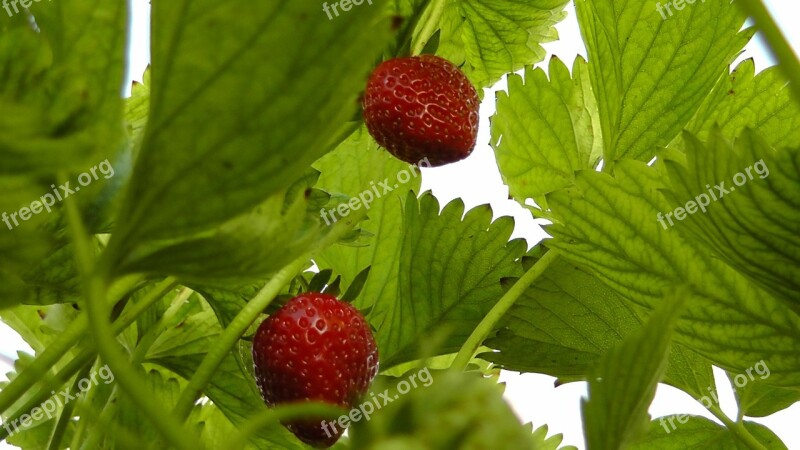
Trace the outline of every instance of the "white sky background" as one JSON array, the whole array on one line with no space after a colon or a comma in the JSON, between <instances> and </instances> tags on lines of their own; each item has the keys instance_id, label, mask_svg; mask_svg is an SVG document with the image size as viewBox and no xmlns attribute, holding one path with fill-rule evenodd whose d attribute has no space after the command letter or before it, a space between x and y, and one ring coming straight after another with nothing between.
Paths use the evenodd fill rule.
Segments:
<instances>
[{"instance_id":1,"label":"white sky background","mask_svg":"<svg viewBox=\"0 0 800 450\"><path fill-rule=\"evenodd\" d=\"M488 118L495 112L495 92L507 88L504 80L485 93L481 109L481 120L478 144L472 156L461 162L434 169L424 169L422 190L432 190L441 205L460 197L468 209L487 203L491 204L496 217L507 215L515 217L516 225L512 238L525 237L532 246L546 235L527 211L514 201L508 199L508 190L502 181L489 142L490 138ZM554 378L545 375L504 372L501 378L507 383L506 396L520 417L536 426L547 424L551 433L564 433L564 444L584 448L579 399L586 393L586 383L572 383L557 388L553 387ZM130 58L130 77L141 82L142 73L149 62L149 2L145 0L132 0L134 6L132 19L133 25L132 47ZM558 55L569 67L577 54L586 55L575 15L574 6L569 4L567 20L557 25L561 40L544 45L549 54L540 67L545 67L552 54ZM714 418L686 393L665 385L660 385L649 413L654 417L671 414L688 413ZM800 449L800 402L786 410L764 419L752 419L770 427L790 449ZM800 46L800 27L796 26L800 10L800 6L793 1L781 0L766 0L766 3L794 47ZM30 352L30 347L12 330L0 322L0 373L4 374L17 349ZM736 418L736 404L727 378L721 370L715 369L717 386L722 409L731 417ZM761 39L757 38L738 60L754 57L757 70L762 70L776 63L768 53ZM0 446L0 450L14 448L3 442Z\"/></svg>"}]
</instances>

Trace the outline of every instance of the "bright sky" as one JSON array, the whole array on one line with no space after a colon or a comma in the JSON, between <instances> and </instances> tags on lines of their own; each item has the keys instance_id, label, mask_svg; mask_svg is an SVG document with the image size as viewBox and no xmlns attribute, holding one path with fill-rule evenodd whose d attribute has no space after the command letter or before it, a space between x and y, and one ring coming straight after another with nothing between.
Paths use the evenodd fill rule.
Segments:
<instances>
[{"instance_id":1,"label":"bright sky","mask_svg":"<svg viewBox=\"0 0 800 450\"><path fill-rule=\"evenodd\" d=\"M508 189L503 185L489 142L489 118L494 112L494 91L506 88L501 81L491 92L487 92L481 108L481 131L474 154L462 162L435 169L424 169L423 190L432 190L442 205L458 197L462 198L468 209L481 204L491 203L496 217L506 215L514 216L517 224L513 237L525 237L532 246L546 235L522 207L508 198ZM556 388L552 387L554 378L543 375L504 372L501 378L507 383L506 397L523 420L539 426L547 423L552 433L564 433L564 443L584 449L580 410L580 399L585 393L585 383L573 383ZM130 74L132 79L141 80L141 75L149 62L149 0L133 0L133 44L130 60ZM713 418L702 406L685 393L668 386L660 385L656 398L650 409L653 418L669 414L688 413ZM586 56L575 16L574 8L571 3L567 10L569 17L558 26L561 41L544 45L550 55L555 54L569 65L577 53ZM800 402L786 410L767 418L754 420L768 426L781 437L789 449L800 449L800 433L796 432L800 420ZM767 0L767 4L794 47L800 46L800 27L796 26L800 6L793 1ZM0 369L5 369L17 350L32 351L25 342L4 324L0 324ZM738 60L751 57L755 59L757 69L762 70L776 63L760 39L755 39ZM722 409L731 417L736 417L736 404L729 383L721 370L715 371ZM2 442L0 450L15 448Z\"/></svg>"}]
</instances>

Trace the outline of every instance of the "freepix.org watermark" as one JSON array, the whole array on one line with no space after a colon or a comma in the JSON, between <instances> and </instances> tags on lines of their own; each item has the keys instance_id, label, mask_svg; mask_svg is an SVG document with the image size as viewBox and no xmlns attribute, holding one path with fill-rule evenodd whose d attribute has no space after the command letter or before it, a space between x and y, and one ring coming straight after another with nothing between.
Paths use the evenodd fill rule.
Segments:
<instances>
[{"instance_id":1,"label":"freepix.org watermark","mask_svg":"<svg viewBox=\"0 0 800 450\"><path fill-rule=\"evenodd\" d=\"M320 215L328 226L349 214L351 210L358 210L363 206L368 210L372 202L391 192L395 189L399 188L400 184L404 184L417 177L418 175L417 171L418 167L432 167L427 157L414 164L409 165L408 170L401 170L396 177L397 182L392 188L388 177L377 183L374 181L370 182L370 189L365 190L357 196L350 199L349 202L340 204L335 208L327 210L323 207L320 211ZM338 213L339 219L335 214Z\"/></svg>"},{"instance_id":2,"label":"freepix.org watermark","mask_svg":"<svg viewBox=\"0 0 800 450\"><path fill-rule=\"evenodd\" d=\"M364 420L369 421L373 413L404 395L410 392L411 388L418 388L418 380L423 386L427 387L432 384L433 379L428 368L426 367L416 373L412 374L409 378L398 383L396 387L398 394L392 397L387 389L377 395L374 392L370 394L371 398L355 408L351 409L349 413L341 416L334 421L328 422L322 421L320 426L328 438L337 432L337 425L343 430L347 428L351 422L354 423Z\"/></svg>"},{"instance_id":3,"label":"freepix.org watermark","mask_svg":"<svg viewBox=\"0 0 800 450\"><path fill-rule=\"evenodd\" d=\"M54 183L50 186L53 190L52 193L48 192L43 195L37 200L33 201L29 206L25 206L16 211L10 213L2 212L0 218L10 230L20 225L20 221L26 221L45 210L49 213L58 200L59 203L65 198L78 192L81 188L86 186L99 179L98 172L108 179L114 176L115 172L108 159L106 159L78 176L77 180L79 185L71 189L69 181L57 187Z\"/></svg>"},{"instance_id":4,"label":"freepix.org watermark","mask_svg":"<svg viewBox=\"0 0 800 450\"><path fill-rule=\"evenodd\" d=\"M3 426L10 436L33 425L34 422L42 419L46 416L48 420L54 418L58 408L62 408L71 401L78 399L87 392L94 386L99 384L98 376L106 385L112 383L115 379L114 375L106 364L97 370L91 373L90 376L82 379L77 382L77 386L80 392L75 393L71 393L72 386L68 386L64 390L59 392L51 391L52 397L30 411L30 414L24 414L14 421L3 423Z\"/></svg>"},{"instance_id":5,"label":"freepix.org watermark","mask_svg":"<svg viewBox=\"0 0 800 450\"><path fill-rule=\"evenodd\" d=\"M667 1L663 6L660 2L656 4L656 9L662 16L663 20L667 20L668 17L672 17L674 14L672 8L678 11L682 10L688 5L694 5L698 0L674 0L670 1ZM705 3L706 0L699 0L701 3ZM669 15L665 14L665 10Z\"/></svg>"},{"instance_id":6,"label":"freepix.org watermark","mask_svg":"<svg viewBox=\"0 0 800 450\"><path fill-rule=\"evenodd\" d=\"M743 388L750 382L755 380L754 371L762 381L769 377L771 373L769 368L764 360L761 360L752 367L748 368L744 373L740 373L733 377L733 382L737 388ZM669 434L677 428L676 421L680 424L684 424L688 422L691 416L687 414L682 414L664 417L661 417L659 421L667 434ZM711 396L706 395L699 399L699 400L707 410L715 405L719 404L719 399L712 386L707 388Z\"/></svg>"},{"instance_id":7,"label":"freepix.org watermark","mask_svg":"<svg viewBox=\"0 0 800 450\"><path fill-rule=\"evenodd\" d=\"M34 2L38 3L42 0L2 0L2 6L11 18L13 15L11 10L13 7L14 13L19 13L19 9L18 5L27 10Z\"/></svg>"},{"instance_id":8,"label":"freepix.org watermark","mask_svg":"<svg viewBox=\"0 0 800 450\"><path fill-rule=\"evenodd\" d=\"M769 168L765 165L763 158L751 166L736 174L733 178L733 185L726 189L726 184L724 181L717 184L712 188L709 183L705 186L709 194L704 193L700 194L693 199L686 202L685 205L665 214L658 212L656 218L666 231L668 228L666 221L672 226L674 225L672 217L680 221L684 220L687 216L695 213L699 210L704 213L712 200L717 201L726 195L730 194L735 191L736 187L741 187L749 181L754 179L753 171L761 180L769 176Z\"/></svg>"},{"instance_id":9,"label":"freepix.org watermark","mask_svg":"<svg viewBox=\"0 0 800 450\"><path fill-rule=\"evenodd\" d=\"M349 12L353 6L360 6L366 2L371 6L372 4L372 0L341 0L338 2L332 2L329 6L328 2L323 3L323 10L328 16L329 20L333 20L333 16L331 12L331 9L337 18L339 15L338 9L340 9L344 12Z\"/></svg>"}]
</instances>

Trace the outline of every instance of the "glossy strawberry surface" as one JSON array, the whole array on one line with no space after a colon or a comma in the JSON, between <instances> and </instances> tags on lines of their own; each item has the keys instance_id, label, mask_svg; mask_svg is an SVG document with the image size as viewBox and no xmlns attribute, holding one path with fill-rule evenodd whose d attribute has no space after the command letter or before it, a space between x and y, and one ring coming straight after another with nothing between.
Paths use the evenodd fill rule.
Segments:
<instances>
[{"instance_id":1,"label":"glossy strawberry surface","mask_svg":"<svg viewBox=\"0 0 800 450\"><path fill-rule=\"evenodd\" d=\"M362 102L365 124L376 142L398 158L414 165L427 157L431 166L439 166L461 160L469 156L476 144L478 128L478 113L480 101L476 90L457 66L442 58L430 54L415 57L397 58L382 62L370 76Z\"/></svg>"},{"instance_id":2,"label":"glossy strawberry surface","mask_svg":"<svg viewBox=\"0 0 800 450\"><path fill-rule=\"evenodd\" d=\"M294 298L259 326L253 342L253 356L257 383L264 399L269 406L313 400L329 403L347 409L353 408L367 391L378 370L378 353L376 344L368 323L357 309L329 294L317 293L305 293ZM336 442L344 430L323 427L320 420L290 422L285 424L300 440L317 447L329 447Z\"/></svg>"}]
</instances>

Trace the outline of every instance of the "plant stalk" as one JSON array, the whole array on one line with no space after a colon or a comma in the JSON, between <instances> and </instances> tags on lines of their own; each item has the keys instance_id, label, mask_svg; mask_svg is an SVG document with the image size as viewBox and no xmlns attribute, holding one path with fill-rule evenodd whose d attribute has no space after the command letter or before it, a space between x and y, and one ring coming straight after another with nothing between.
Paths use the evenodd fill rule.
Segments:
<instances>
[{"instance_id":1,"label":"plant stalk","mask_svg":"<svg viewBox=\"0 0 800 450\"><path fill-rule=\"evenodd\" d=\"M557 253L551 249L543 255L501 298L477 326L461 348L451 366L452 369L464 370L471 360L484 340L488 337L499 321L518 299L542 274L557 257Z\"/></svg>"}]
</instances>

